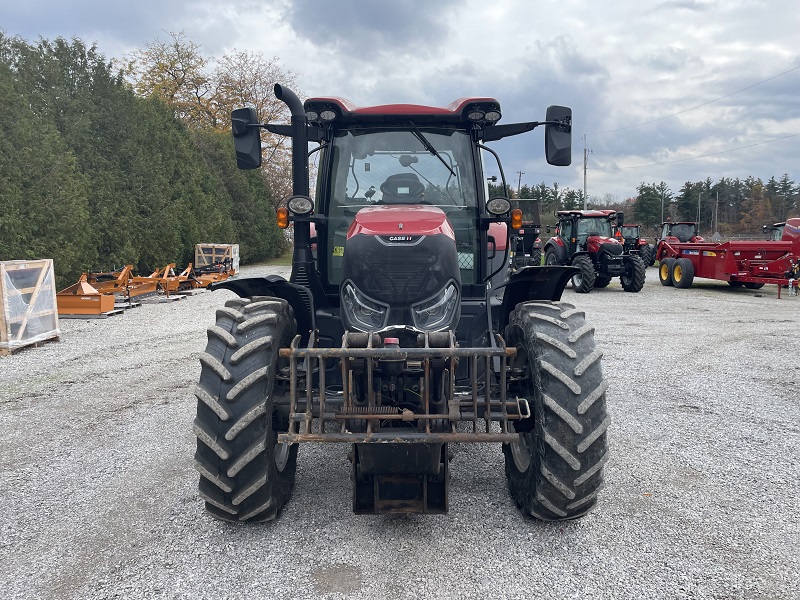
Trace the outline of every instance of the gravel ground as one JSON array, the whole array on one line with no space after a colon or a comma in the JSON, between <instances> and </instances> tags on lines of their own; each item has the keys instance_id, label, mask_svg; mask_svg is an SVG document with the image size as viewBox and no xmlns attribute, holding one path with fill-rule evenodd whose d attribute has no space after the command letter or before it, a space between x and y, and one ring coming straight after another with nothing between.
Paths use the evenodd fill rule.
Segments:
<instances>
[{"instance_id":1,"label":"gravel ground","mask_svg":"<svg viewBox=\"0 0 800 600\"><path fill-rule=\"evenodd\" d=\"M294 496L277 522L237 527L208 518L196 491L191 425L196 408L192 390L200 372L198 357L205 346L205 330L230 292L202 293L179 302L147 304L105 320L61 320L62 340L0 359L0 596L7 599L122 598L648 598L800 598L800 519L798 515L800 338L797 334L800 297L778 297L775 285L756 292L700 279L690 291L661 287L653 267L644 290L636 295L623 292L618 282L584 296L567 289L563 298L584 309L605 355L612 458L606 468L606 485L596 509L580 521L549 524L522 517L507 492L500 445L456 445L452 471L450 513L446 516L356 516L351 513L349 472L345 445L302 445ZM269 271L263 267L245 269L245 275Z\"/></svg>"}]
</instances>

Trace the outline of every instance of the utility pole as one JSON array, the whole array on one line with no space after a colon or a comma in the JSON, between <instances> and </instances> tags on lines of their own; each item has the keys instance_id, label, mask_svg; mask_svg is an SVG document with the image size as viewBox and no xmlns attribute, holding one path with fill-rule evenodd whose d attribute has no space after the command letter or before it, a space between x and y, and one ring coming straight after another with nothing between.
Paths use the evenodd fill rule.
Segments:
<instances>
[{"instance_id":1,"label":"utility pole","mask_svg":"<svg viewBox=\"0 0 800 600\"><path fill-rule=\"evenodd\" d=\"M592 153L591 149L587 148L587 139L585 133L583 137L584 141L583 182L583 209L586 210L587 208L587 175L588 155Z\"/></svg>"},{"instance_id":2,"label":"utility pole","mask_svg":"<svg viewBox=\"0 0 800 600\"><path fill-rule=\"evenodd\" d=\"M518 178L518 188L517 192L518 194L518 198L520 197L521 185L521 178L525 173L526 172L518 171L517 170Z\"/></svg>"},{"instance_id":3,"label":"utility pole","mask_svg":"<svg viewBox=\"0 0 800 600\"><path fill-rule=\"evenodd\" d=\"M697 225L698 235L699 233L700 229L700 225L701 203L701 198L702 194L700 191L698 194L698 202L697 221Z\"/></svg>"},{"instance_id":4,"label":"utility pole","mask_svg":"<svg viewBox=\"0 0 800 600\"><path fill-rule=\"evenodd\" d=\"M719 191L717 191L716 198L715 214L715 218L714 233L718 233L718 218L719 196Z\"/></svg>"}]
</instances>

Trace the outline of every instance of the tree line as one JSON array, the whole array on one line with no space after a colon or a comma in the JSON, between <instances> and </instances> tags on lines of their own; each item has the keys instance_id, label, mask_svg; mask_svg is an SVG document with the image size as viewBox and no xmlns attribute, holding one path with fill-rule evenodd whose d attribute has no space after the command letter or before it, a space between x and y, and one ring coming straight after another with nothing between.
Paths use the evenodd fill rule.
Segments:
<instances>
[{"instance_id":1,"label":"tree line","mask_svg":"<svg viewBox=\"0 0 800 600\"><path fill-rule=\"evenodd\" d=\"M147 87L132 75L148 72L142 61L122 68L78 39L41 40L35 44L0 33L0 181L0 260L53 258L59 287L74 282L83 270L107 270L132 263L143 273L175 261L180 267L192 261L196 242L239 243L242 262L253 262L280 255L286 250L286 240L275 224L276 195L267 172L237 170L228 124L219 117L212 126L191 120L182 107ZM151 75L164 65L154 61L149 66ZM216 102L222 115L226 109L223 102Z\"/></svg>"},{"instance_id":2,"label":"tree line","mask_svg":"<svg viewBox=\"0 0 800 600\"><path fill-rule=\"evenodd\" d=\"M752 176L742 179L723 178L716 182L709 178L704 181L686 183L674 193L665 182L653 183L642 182L637 188L637 195L620 201L608 195L601 198L589 196L586 204L588 209L611 209L624 212L626 222L642 224L647 234L665 220L699 222L701 233L719 232L722 237L741 236L758 236L763 225L782 222L791 217L800 216L800 187L784 173L778 180L773 176L766 181ZM583 191L560 187L556 182L551 187L543 182L534 186L522 185L516 192L509 184L504 191L502 185L489 184L490 196L503 195L512 199L512 204L522 209L524 221L533 218L533 205L525 200L538 201L542 224L552 223L551 215L558 210L583 209Z\"/></svg>"}]
</instances>

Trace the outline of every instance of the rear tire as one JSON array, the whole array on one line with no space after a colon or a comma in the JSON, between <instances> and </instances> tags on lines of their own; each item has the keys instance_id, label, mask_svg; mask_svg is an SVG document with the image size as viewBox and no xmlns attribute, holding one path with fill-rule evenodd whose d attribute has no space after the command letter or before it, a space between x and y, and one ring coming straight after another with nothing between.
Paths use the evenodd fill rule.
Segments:
<instances>
[{"instance_id":1,"label":"rear tire","mask_svg":"<svg viewBox=\"0 0 800 600\"><path fill-rule=\"evenodd\" d=\"M274 387L276 373L282 360L278 356L279 347L288 345L296 329L289 305L283 300L267 297L255 297L251 299L240 298L229 301L216 314L216 324L209 329L206 351L200 357L202 369L195 393L198 399L197 414L193 429L198 439L194 465L200 474L199 492L209 513L219 519L231 522L255 522L274 520L291 495L296 469L297 445L276 444L276 432L288 430L288 423L281 423L275 408Z\"/></svg>"},{"instance_id":2,"label":"rear tire","mask_svg":"<svg viewBox=\"0 0 800 600\"><path fill-rule=\"evenodd\" d=\"M652 264L651 260L651 251L649 246L644 246L640 248L640 257L642 261L646 268Z\"/></svg>"},{"instance_id":3,"label":"rear tire","mask_svg":"<svg viewBox=\"0 0 800 600\"><path fill-rule=\"evenodd\" d=\"M694 276L694 268L692 262L687 258L678 258L673 265L671 273L674 287L684 289L688 288L691 286Z\"/></svg>"},{"instance_id":4,"label":"rear tire","mask_svg":"<svg viewBox=\"0 0 800 600\"><path fill-rule=\"evenodd\" d=\"M542 254L541 249L533 249L530 259L530 266L541 266L542 262Z\"/></svg>"},{"instance_id":5,"label":"rear tire","mask_svg":"<svg viewBox=\"0 0 800 600\"><path fill-rule=\"evenodd\" d=\"M672 270L675 259L670 257L662 259L659 264L659 277L660 283L664 286L673 286L672 275Z\"/></svg>"},{"instance_id":6,"label":"rear tire","mask_svg":"<svg viewBox=\"0 0 800 600\"><path fill-rule=\"evenodd\" d=\"M572 282L574 290L578 293L589 293L594 288L596 276L594 265L590 257L586 255L579 255L574 257L572 262L573 266L579 267L580 271L572 277Z\"/></svg>"},{"instance_id":7,"label":"rear tire","mask_svg":"<svg viewBox=\"0 0 800 600\"><path fill-rule=\"evenodd\" d=\"M763 288L765 284L764 283L748 282L743 284L746 289L755 290Z\"/></svg>"},{"instance_id":8,"label":"rear tire","mask_svg":"<svg viewBox=\"0 0 800 600\"><path fill-rule=\"evenodd\" d=\"M643 288L646 277L646 268L641 258L635 255L631 255L625 266L626 273L620 277L623 289L627 292L639 292Z\"/></svg>"},{"instance_id":9,"label":"rear tire","mask_svg":"<svg viewBox=\"0 0 800 600\"><path fill-rule=\"evenodd\" d=\"M506 474L511 495L523 512L541 520L550 521L573 519L582 516L595 506L603 481L603 467L608 457L606 431L610 420L606 412L605 392L607 385L602 373L601 362L602 352L594 346L594 328L586 324L583 312L564 302L526 302L518 305L510 317L510 323L505 332L509 345L518 348L517 359L523 362L515 364L524 374L519 392L525 394L531 403L532 417L518 423L515 429L520 432L520 441L503 445Z\"/></svg>"}]
</instances>

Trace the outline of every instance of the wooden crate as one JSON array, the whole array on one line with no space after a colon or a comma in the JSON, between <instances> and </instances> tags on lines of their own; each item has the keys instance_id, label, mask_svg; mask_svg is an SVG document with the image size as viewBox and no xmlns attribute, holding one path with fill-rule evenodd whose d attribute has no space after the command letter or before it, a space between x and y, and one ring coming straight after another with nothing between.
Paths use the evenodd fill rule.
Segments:
<instances>
[{"instance_id":1,"label":"wooden crate","mask_svg":"<svg viewBox=\"0 0 800 600\"><path fill-rule=\"evenodd\" d=\"M0 261L0 355L7 355L21 348L49 340L56 339L60 336L53 265L52 259L22 261Z\"/></svg>"},{"instance_id":2,"label":"wooden crate","mask_svg":"<svg viewBox=\"0 0 800 600\"><path fill-rule=\"evenodd\" d=\"M206 267L218 264L227 264L228 269L233 269L233 274L239 273L239 244L198 243L195 248L195 257L194 268L199 268Z\"/></svg>"}]
</instances>

